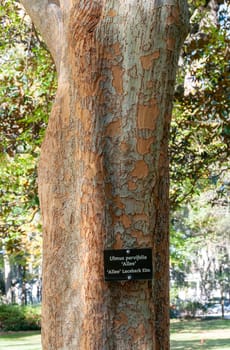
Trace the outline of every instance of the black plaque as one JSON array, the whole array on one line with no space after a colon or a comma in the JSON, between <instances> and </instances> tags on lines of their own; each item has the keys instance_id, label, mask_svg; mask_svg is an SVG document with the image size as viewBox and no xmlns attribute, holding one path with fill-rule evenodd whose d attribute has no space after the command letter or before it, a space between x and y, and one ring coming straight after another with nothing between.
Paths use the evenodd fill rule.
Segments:
<instances>
[{"instance_id":1,"label":"black plaque","mask_svg":"<svg viewBox=\"0 0 230 350\"><path fill-rule=\"evenodd\" d=\"M151 280L153 275L152 270L152 248L145 248L143 249L130 249L108 250L104 250L104 271L105 281L140 280Z\"/></svg>"}]
</instances>

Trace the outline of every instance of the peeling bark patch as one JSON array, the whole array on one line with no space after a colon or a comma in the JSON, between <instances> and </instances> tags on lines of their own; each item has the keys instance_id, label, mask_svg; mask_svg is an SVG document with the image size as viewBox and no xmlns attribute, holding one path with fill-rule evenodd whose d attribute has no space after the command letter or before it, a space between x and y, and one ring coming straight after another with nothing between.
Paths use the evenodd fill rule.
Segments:
<instances>
[{"instance_id":1,"label":"peeling bark patch","mask_svg":"<svg viewBox=\"0 0 230 350\"><path fill-rule=\"evenodd\" d=\"M121 54L121 50L120 43L118 42L116 43L113 45L112 44L112 49L114 53L115 56L116 54L116 56Z\"/></svg>"},{"instance_id":2,"label":"peeling bark patch","mask_svg":"<svg viewBox=\"0 0 230 350\"><path fill-rule=\"evenodd\" d=\"M151 246L152 242L152 237L149 236L151 235L146 235L141 231L134 231L131 233L132 237L133 237L137 240L139 248L141 246L143 246L141 245L148 247L146 246Z\"/></svg>"},{"instance_id":3,"label":"peeling bark patch","mask_svg":"<svg viewBox=\"0 0 230 350\"><path fill-rule=\"evenodd\" d=\"M121 233L117 233L116 236L116 240L113 246L113 249L122 249L123 247L123 242Z\"/></svg>"},{"instance_id":4,"label":"peeling bark patch","mask_svg":"<svg viewBox=\"0 0 230 350\"><path fill-rule=\"evenodd\" d=\"M98 181L102 180L103 175L101 174L103 173L102 160L99 155L98 155L93 152L87 151L84 153L85 167L85 174L84 174L87 179L91 179L97 177ZM86 186L85 191L87 194L88 190L87 185ZM83 186L82 189L84 186L83 184Z\"/></svg>"},{"instance_id":5,"label":"peeling bark patch","mask_svg":"<svg viewBox=\"0 0 230 350\"><path fill-rule=\"evenodd\" d=\"M108 16L111 17L115 17L117 14L118 13L114 10L112 9L108 12Z\"/></svg>"},{"instance_id":6,"label":"peeling bark patch","mask_svg":"<svg viewBox=\"0 0 230 350\"><path fill-rule=\"evenodd\" d=\"M176 43L175 38L171 37L170 36L167 40L167 49L171 51L173 51L175 46L175 41Z\"/></svg>"},{"instance_id":7,"label":"peeling bark patch","mask_svg":"<svg viewBox=\"0 0 230 350\"><path fill-rule=\"evenodd\" d=\"M92 118L91 112L90 111L86 109L82 109L80 103L77 103L76 106L76 110L77 114L81 121L81 124L85 132L89 131L90 129Z\"/></svg>"},{"instance_id":8,"label":"peeling bark patch","mask_svg":"<svg viewBox=\"0 0 230 350\"><path fill-rule=\"evenodd\" d=\"M139 138L137 140L137 149L138 153L142 155L150 153L150 146L153 144L154 138L152 137L147 139Z\"/></svg>"},{"instance_id":9,"label":"peeling bark patch","mask_svg":"<svg viewBox=\"0 0 230 350\"><path fill-rule=\"evenodd\" d=\"M145 328L143 324L141 324L136 328L130 328L128 331L129 335L133 338L133 342L136 343L142 339L144 338L145 334L146 333Z\"/></svg>"},{"instance_id":10,"label":"peeling bark patch","mask_svg":"<svg viewBox=\"0 0 230 350\"><path fill-rule=\"evenodd\" d=\"M146 177L148 175L149 171L148 165L146 164L144 160L140 160L136 162L135 165L134 169L131 173L131 175L138 178L139 179Z\"/></svg>"},{"instance_id":11,"label":"peeling bark patch","mask_svg":"<svg viewBox=\"0 0 230 350\"><path fill-rule=\"evenodd\" d=\"M111 199L112 199L112 184L110 183L106 183L105 186L105 190L106 198Z\"/></svg>"},{"instance_id":12,"label":"peeling bark patch","mask_svg":"<svg viewBox=\"0 0 230 350\"><path fill-rule=\"evenodd\" d=\"M72 284L71 288L74 290L77 290L79 287L79 281L77 280L75 280Z\"/></svg>"},{"instance_id":13,"label":"peeling bark patch","mask_svg":"<svg viewBox=\"0 0 230 350\"><path fill-rule=\"evenodd\" d=\"M124 209L125 206L124 205L121 200L121 198L117 196L117 197L114 198L114 202L116 206L120 209Z\"/></svg>"},{"instance_id":14,"label":"peeling bark patch","mask_svg":"<svg viewBox=\"0 0 230 350\"><path fill-rule=\"evenodd\" d=\"M146 87L150 89L152 89L154 86L153 81L151 80L147 82Z\"/></svg>"},{"instance_id":15,"label":"peeling bark patch","mask_svg":"<svg viewBox=\"0 0 230 350\"><path fill-rule=\"evenodd\" d=\"M117 318L115 320L115 328L120 328L120 326L128 324L128 319L127 315L123 312L120 312L117 316Z\"/></svg>"},{"instance_id":16,"label":"peeling bark patch","mask_svg":"<svg viewBox=\"0 0 230 350\"><path fill-rule=\"evenodd\" d=\"M121 151L126 152L129 150L129 145L127 143L123 142L121 142L120 147Z\"/></svg>"},{"instance_id":17,"label":"peeling bark patch","mask_svg":"<svg viewBox=\"0 0 230 350\"><path fill-rule=\"evenodd\" d=\"M155 128L155 126L156 120L159 114L159 109L157 103L155 102L154 104L148 105L139 104L138 106L137 119L137 124L139 129L147 129L154 130Z\"/></svg>"},{"instance_id":18,"label":"peeling bark patch","mask_svg":"<svg viewBox=\"0 0 230 350\"><path fill-rule=\"evenodd\" d=\"M136 189L137 188L137 184L131 181L129 181L128 184L128 189L131 190L131 191Z\"/></svg>"},{"instance_id":19,"label":"peeling bark patch","mask_svg":"<svg viewBox=\"0 0 230 350\"><path fill-rule=\"evenodd\" d=\"M167 25L171 25L175 23L175 24L179 24L180 20L180 11L178 7L173 7L170 15L168 16L166 21Z\"/></svg>"},{"instance_id":20,"label":"peeling bark patch","mask_svg":"<svg viewBox=\"0 0 230 350\"><path fill-rule=\"evenodd\" d=\"M103 52L103 58L107 60L108 61L113 60L115 56L117 56L121 55L121 49L119 41L108 47L104 47L98 43L97 43L100 49L98 50L102 52Z\"/></svg>"},{"instance_id":21,"label":"peeling bark patch","mask_svg":"<svg viewBox=\"0 0 230 350\"><path fill-rule=\"evenodd\" d=\"M123 92L123 71L121 67L117 65L112 67L113 83L112 81L113 86L118 94L122 94Z\"/></svg>"},{"instance_id":22,"label":"peeling bark patch","mask_svg":"<svg viewBox=\"0 0 230 350\"><path fill-rule=\"evenodd\" d=\"M143 220L148 221L149 219L147 215L145 214L138 214L134 216L133 219L135 221Z\"/></svg>"},{"instance_id":23,"label":"peeling bark patch","mask_svg":"<svg viewBox=\"0 0 230 350\"><path fill-rule=\"evenodd\" d=\"M120 218L120 220L125 228L129 228L131 225L131 221L130 217L126 215L122 215Z\"/></svg>"},{"instance_id":24,"label":"peeling bark patch","mask_svg":"<svg viewBox=\"0 0 230 350\"><path fill-rule=\"evenodd\" d=\"M156 51L151 54L143 56L140 58L143 69L148 70L152 67L153 61L154 60L159 58L160 54L160 50L158 50Z\"/></svg>"},{"instance_id":25,"label":"peeling bark patch","mask_svg":"<svg viewBox=\"0 0 230 350\"><path fill-rule=\"evenodd\" d=\"M121 120L117 120L112 122L107 126L105 133L106 136L112 137L120 134L121 130Z\"/></svg>"}]
</instances>

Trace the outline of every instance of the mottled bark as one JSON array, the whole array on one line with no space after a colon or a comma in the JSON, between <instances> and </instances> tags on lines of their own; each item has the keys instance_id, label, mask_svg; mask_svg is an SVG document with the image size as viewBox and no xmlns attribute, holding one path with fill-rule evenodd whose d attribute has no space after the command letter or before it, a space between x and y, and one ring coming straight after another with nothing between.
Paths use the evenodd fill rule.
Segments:
<instances>
[{"instance_id":1,"label":"mottled bark","mask_svg":"<svg viewBox=\"0 0 230 350\"><path fill-rule=\"evenodd\" d=\"M39 190L43 219L44 234L43 273L43 350L79 350L169 349L168 325L168 234L168 138L175 76L180 47L185 36L187 25L187 14L186 1L166 0L114 0L30 1L22 0L24 5L43 33L54 57L59 74L59 85L42 149L39 167ZM131 248L136 247L152 247L154 259L154 281L104 282L103 271L103 250L107 248ZM56 18L53 31L46 26ZM45 14L45 18L39 14L39 5Z\"/></svg>"}]
</instances>

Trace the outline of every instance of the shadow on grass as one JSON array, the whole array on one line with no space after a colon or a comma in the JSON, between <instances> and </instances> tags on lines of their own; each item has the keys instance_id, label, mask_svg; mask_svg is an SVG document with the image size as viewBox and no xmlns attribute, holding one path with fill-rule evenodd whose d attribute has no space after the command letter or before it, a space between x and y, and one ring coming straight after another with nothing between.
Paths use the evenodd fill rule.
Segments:
<instances>
[{"instance_id":1,"label":"shadow on grass","mask_svg":"<svg viewBox=\"0 0 230 350\"><path fill-rule=\"evenodd\" d=\"M203 319L199 319L201 320L184 320L173 322L172 321L170 327L171 333L186 332L190 332L195 333L201 330L205 331L210 330L219 330L230 329L230 320L228 319L223 320L221 319L209 320Z\"/></svg>"},{"instance_id":2,"label":"shadow on grass","mask_svg":"<svg viewBox=\"0 0 230 350\"><path fill-rule=\"evenodd\" d=\"M28 331L26 332L3 332L1 333L0 331L0 340L3 339L10 339L19 338L23 337L23 338L32 336L36 335L40 335L41 332L39 331Z\"/></svg>"},{"instance_id":3,"label":"shadow on grass","mask_svg":"<svg viewBox=\"0 0 230 350\"><path fill-rule=\"evenodd\" d=\"M230 320L214 319L216 320L179 320L171 322L171 350L230 350Z\"/></svg>"},{"instance_id":4,"label":"shadow on grass","mask_svg":"<svg viewBox=\"0 0 230 350\"><path fill-rule=\"evenodd\" d=\"M172 340L170 349L173 350L200 350L229 350L230 348L230 339L213 339L211 340L206 340L202 343L198 340L188 341L190 340Z\"/></svg>"}]
</instances>

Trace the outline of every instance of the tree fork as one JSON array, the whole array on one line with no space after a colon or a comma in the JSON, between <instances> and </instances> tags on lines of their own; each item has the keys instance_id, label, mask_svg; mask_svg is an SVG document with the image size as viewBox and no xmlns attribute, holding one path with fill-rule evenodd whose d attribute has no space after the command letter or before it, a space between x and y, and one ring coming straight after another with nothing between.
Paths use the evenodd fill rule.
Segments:
<instances>
[{"instance_id":1,"label":"tree fork","mask_svg":"<svg viewBox=\"0 0 230 350\"><path fill-rule=\"evenodd\" d=\"M39 166L39 192L43 221L43 282L42 341L44 350L76 350L169 349L169 314L168 213L168 141L175 77L180 48L187 32L188 16L186 0L63 0L57 1L35 0L21 0L23 5L42 34L54 58L58 73L58 89L42 148ZM105 282L103 274L103 250L109 248L135 248L148 247L153 248L153 261L154 281Z\"/></svg>"}]
</instances>

